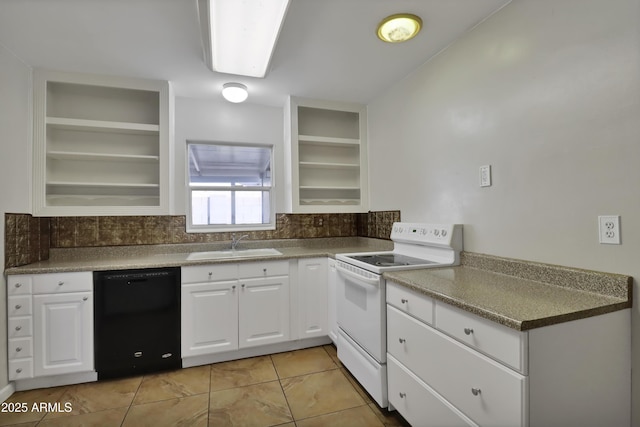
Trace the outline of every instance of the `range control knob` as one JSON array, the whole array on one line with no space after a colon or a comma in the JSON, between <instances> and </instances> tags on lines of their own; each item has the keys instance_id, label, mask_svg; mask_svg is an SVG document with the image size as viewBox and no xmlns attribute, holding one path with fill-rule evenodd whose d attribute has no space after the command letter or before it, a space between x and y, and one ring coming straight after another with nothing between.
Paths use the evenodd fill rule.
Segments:
<instances>
[{"instance_id":1,"label":"range control knob","mask_svg":"<svg viewBox=\"0 0 640 427\"><path fill-rule=\"evenodd\" d=\"M435 231L434 229L434 234L437 238L440 234L440 230L436 229Z\"/></svg>"},{"instance_id":2,"label":"range control knob","mask_svg":"<svg viewBox=\"0 0 640 427\"><path fill-rule=\"evenodd\" d=\"M441 232L441 236L444 237L448 234L447 233L446 229L443 229Z\"/></svg>"}]
</instances>

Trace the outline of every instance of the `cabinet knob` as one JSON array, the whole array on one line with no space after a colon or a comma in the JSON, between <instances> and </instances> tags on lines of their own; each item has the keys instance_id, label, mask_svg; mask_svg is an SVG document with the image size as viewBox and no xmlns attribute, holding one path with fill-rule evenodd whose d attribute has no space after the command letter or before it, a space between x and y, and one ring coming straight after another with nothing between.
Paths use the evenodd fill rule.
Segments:
<instances>
[{"instance_id":1,"label":"cabinet knob","mask_svg":"<svg viewBox=\"0 0 640 427\"><path fill-rule=\"evenodd\" d=\"M58 286L63 286L65 282L63 281L59 281L58 284Z\"/></svg>"},{"instance_id":2,"label":"cabinet knob","mask_svg":"<svg viewBox=\"0 0 640 427\"><path fill-rule=\"evenodd\" d=\"M212 272L208 272L208 275L211 276L212 276Z\"/></svg>"},{"instance_id":3,"label":"cabinet knob","mask_svg":"<svg viewBox=\"0 0 640 427\"><path fill-rule=\"evenodd\" d=\"M404 304L405 304L409 301L408 300L403 298L402 300L401 298L401 303Z\"/></svg>"},{"instance_id":4,"label":"cabinet knob","mask_svg":"<svg viewBox=\"0 0 640 427\"><path fill-rule=\"evenodd\" d=\"M17 347L16 350L16 352L21 352L22 351L22 347Z\"/></svg>"},{"instance_id":5,"label":"cabinet knob","mask_svg":"<svg viewBox=\"0 0 640 427\"><path fill-rule=\"evenodd\" d=\"M244 289L245 288L245 284L243 284L240 286Z\"/></svg>"},{"instance_id":6,"label":"cabinet knob","mask_svg":"<svg viewBox=\"0 0 640 427\"><path fill-rule=\"evenodd\" d=\"M267 268L263 268L263 271L266 275L267 271Z\"/></svg>"},{"instance_id":7,"label":"cabinet knob","mask_svg":"<svg viewBox=\"0 0 640 427\"><path fill-rule=\"evenodd\" d=\"M22 368L17 368L16 370L16 374L17 372L18 374L22 372Z\"/></svg>"},{"instance_id":8,"label":"cabinet knob","mask_svg":"<svg viewBox=\"0 0 640 427\"><path fill-rule=\"evenodd\" d=\"M473 334L474 330L471 328L464 328L464 332L466 335L470 335Z\"/></svg>"},{"instance_id":9,"label":"cabinet knob","mask_svg":"<svg viewBox=\"0 0 640 427\"><path fill-rule=\"evenodd\" d=\"M406 342L406 339L402 338L399 338L399 343L403 344L404 343Z\"/></svg>"},{"instance_id":10,"label":"cabinet knob","mask_svg":"<svg viewBox=\"0 0 640 427\"><path fill-rule=\"evenodd\" d=\"M17 288L19 288L23 285L20 283L16 283L15 286Z\"/></svg>"},{"instance_id":11,"label":"cabinet knob","mask_svg":"<svg viewBox=\"0 0 640 427\"><path fill-rule=\"evenodd\" d=\"M235 290L236 289L236 285L232 285L232 290Z\"/></svg>"},{"instance_id":12,"label":"cabinet knob","mask_svg":"<svg viewBox=\"0 0 640 427\"><path fill-rule=\"evenodd\" d=\"M18 304L16 306L15 304L15 309L18 310L22 308L22 305Z\"/></svg>"},{"instance_id":13,"label":"cabinet knob","mask_svg":"<svg viewBox=\"0 0 640 427\"><path fill-rule=\"evenodd\" d=\"M400 398L402 398L406 397L406 393L400 392L399 395Z\"/></svg>"},{"instance_id":14,"label":"cabinet knob","mask_svg":"<svg viewBox=\"0 0 640 427\"><path fill-rule=\"evenodd\" d=\"M479 396L477 395L481 394L481 389L477 388L471 388L471 391L474 396Z\"/></svg>"},{"instance_id":15,"label":"cabinet knob","mask_svg":"<svg viewBox=\"0 0 640 427\"><path fill-rule=\"evenodd\" d=\"M83 301L87 301L88 299L88 298L86 295L84 298L83 296Z\"/></svg>"},{"instance_id":16,"label":"cabinet knob","mask_svg":"<svg viewBox=\"0 0 640 427\"><path fill-rule=\"evenodd\" d=\"M17 331L19 331L23 328L20 326L16 326L15 329Z\"/></svg>"}]
</instances>

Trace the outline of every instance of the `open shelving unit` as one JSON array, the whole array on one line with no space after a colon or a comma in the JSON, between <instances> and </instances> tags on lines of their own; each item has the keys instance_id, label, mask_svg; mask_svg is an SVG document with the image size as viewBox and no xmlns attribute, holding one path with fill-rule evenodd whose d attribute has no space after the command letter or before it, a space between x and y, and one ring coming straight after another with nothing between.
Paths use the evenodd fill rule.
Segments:
<instances>
[{"instance_id":1,"label":"open shelving unit","mask_svg":"<svg viewBox=\"0 0 640 427\"><path fill-rule=\"evenodd\" d=\"M172 103L169 83L165 81L120 78L40 70L35 70L34 75L34 216L59 215L144 215L169 213L169 158L171 142Z\"/></svg>"},{"instance_id":2,"label":"open shelving unit","mask_svg":"<svg viewBox=\"0 0 640 427\"><path fill-rule=\"evenodd\" d=\"M364 107L360 105L319 101L290 97L287 104L285 117L288 123L285 127L287 133L286 155L289 162L287 172L288 207L290 212L359 212L367 210L368 198L368 189L366 133L366 115Z\"/></svg>"}]
</instances>

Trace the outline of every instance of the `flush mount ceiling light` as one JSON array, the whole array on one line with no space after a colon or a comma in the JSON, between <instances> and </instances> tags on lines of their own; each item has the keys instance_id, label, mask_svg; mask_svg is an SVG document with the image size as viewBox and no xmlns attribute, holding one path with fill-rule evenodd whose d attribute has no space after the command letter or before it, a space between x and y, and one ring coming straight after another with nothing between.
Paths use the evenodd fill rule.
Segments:
<instances>
[{"instance_id":1,"label":"flush mount ceiling light","mask_svg":"<svg viewBox=\"0 0 640 427\"><path fill-rule=\"evenodd\" d=\"M245 101L248 97L248 92L247 88L244 84L231 82L223 84L222 94L225 99L230 102L235 103L240 103Z\"/></svg>"},{"instance_id":2,"label":"flush mount ceiling light","mask_svg":"<svg viewBox=\"0 0 640 427\"><path fill-rule=\"evenodd\" d=\"M422 27L422 21L420 17L412 14L403 13L401 14L396 14L386 17L378 26L377 35L382 41L390 43L398 43L406 41L416 36Z\"/></svg>"},{"instance_id":3,"label":"flush mount ceiling light","mask_svg":"<svg viewBox=\"0 0 640 427\"><path fill-rule=\"evenodd\" d=\"M262 78L266 75L290 0L198 0L198 9L204 50L205 62L210 69L217 72Z\"/></svg>"}]
</instances>

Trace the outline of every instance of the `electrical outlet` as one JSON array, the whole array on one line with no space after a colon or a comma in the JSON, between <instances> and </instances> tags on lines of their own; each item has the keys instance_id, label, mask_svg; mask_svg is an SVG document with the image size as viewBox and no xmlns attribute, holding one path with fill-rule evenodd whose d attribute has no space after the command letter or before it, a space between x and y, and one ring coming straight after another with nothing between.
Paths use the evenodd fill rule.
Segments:
<instances>
[{"instance_id":1,"label":"electrical outlet","mask_svg":"<svg viewBox=\"0 0 640 427\"><path fill-rule=\"evenodd\" d=\"M480 186L482 187L486 187L491 186L491 166L489 165L485 165L480 167Z\"/></svg>"},{"instance_id":2,"label":"electrical outlet","mask_svg":"<svg viewBox=\"0 0 640 427\"><path fill-rule=\"evenodd\" d=\"M598 216L599 228L599 242L602 244L621 244L620 225L620 216L614 216L611 215L607 216Z\"/></svg>"}]
</instances>

